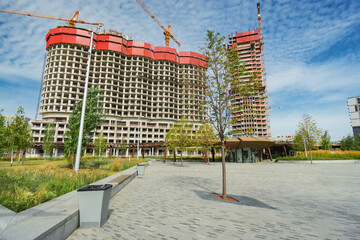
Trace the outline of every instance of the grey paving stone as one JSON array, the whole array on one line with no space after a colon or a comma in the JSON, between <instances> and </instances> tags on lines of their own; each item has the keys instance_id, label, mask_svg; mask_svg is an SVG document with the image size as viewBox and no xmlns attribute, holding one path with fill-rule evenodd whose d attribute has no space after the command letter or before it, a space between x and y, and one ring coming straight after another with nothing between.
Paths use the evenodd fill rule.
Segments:
<instances>
[{"instance_id":1,"label":"grey paving stone","mask_svg":"<svg viewBox=\"0 0 360 240\"><path fill-rule=\"evenodd\" d=\"M340 163L313 164L279 163L239 164L227 163L227 181L228 195L240 201L236 203L222 201L215 198L212 193L221 193L221 163L213 163L209 165L199 163L184 163L184 169L170 163L153 162L151 166L147 167L145 174L142 178L136 178L130 183L111 200L109 208L111 212L109 219L103 227L98 229L78 229L67 239L214 239L359 239L360 233L360 164Z\"/></svg>"}]
</instances>

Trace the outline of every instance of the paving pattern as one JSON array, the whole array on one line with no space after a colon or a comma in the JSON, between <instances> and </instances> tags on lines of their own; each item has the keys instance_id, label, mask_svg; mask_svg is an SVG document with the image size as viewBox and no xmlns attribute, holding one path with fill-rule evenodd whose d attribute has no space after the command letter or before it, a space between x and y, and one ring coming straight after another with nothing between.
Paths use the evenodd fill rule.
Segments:
<instances>
[{"instance_id":1,"label":"paving pattern","mask_svg":"<svg viewBox=\"0 0 360 240\"><path fill-rule=\"evenodd\" d=\"M102 228L94 229L78 229L67 239L234 239L360 239L360 164L340 163L303 164L293 163L265 163L249 164L227 163L227 189L228 195L237 199L237 203L223 201L216 199L212 193L221 193L222 189L221 182L221 163L212 163L208 165L201 163L184 163L184 167L170 163L153 162L151 166L146 168L144 176L136 178L115 196L110 202L109 211L110 216L106 224Z\"/></svg>"}]
</instances>

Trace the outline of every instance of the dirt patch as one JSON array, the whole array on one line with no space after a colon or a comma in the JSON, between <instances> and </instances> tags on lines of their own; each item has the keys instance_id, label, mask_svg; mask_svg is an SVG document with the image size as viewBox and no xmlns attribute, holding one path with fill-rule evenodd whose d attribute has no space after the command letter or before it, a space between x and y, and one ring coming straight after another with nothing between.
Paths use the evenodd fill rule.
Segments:
<instances>
[{"instance_id":1,"label":"dirt patch","mask_svg":"<svg viewBox=\"0 0 360 240\"><path fill-rule=\"evenodd\" d=\"M214 196L219 199L222 200L234 202L238 202L238 200L234 199L236 198L228 197L224 198L221 196L215 193L213 193Z\"/></svg>"}]
</instances>

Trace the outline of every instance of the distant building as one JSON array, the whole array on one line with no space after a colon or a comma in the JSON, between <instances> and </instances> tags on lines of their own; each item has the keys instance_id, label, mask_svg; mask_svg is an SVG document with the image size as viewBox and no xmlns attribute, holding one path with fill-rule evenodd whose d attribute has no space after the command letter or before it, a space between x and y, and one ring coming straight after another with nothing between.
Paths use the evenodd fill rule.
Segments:
<instances>
[{"instance_id":1,"label":"distant building","mask_svg":"<svg viewBox=\"0 0 360 240\"><path fill-rule=\"evenodd\" d=\"M229 35L229 43L232 47L235 43L237 45L236 52L237 50L241 63L246 67L245 75L239 78L239 84L246 84L253 74L256 76L256 81L263 86L262 90L254 92L249 96L234 96L232 102L235 106L239 106L240 110L232 113L235 120L231 129L240 133L233 136L240 136L244 133L247 133L253 136L262 137L271 137L270 128L270 123L269 110L267 98L267 91L266 80L264 72L263 59L263 54L261 51L260 30L250 30L246 32L237 33L234 35Z\"/></svg>"},{"instance_id":2,"label":"distant building","mask_svg":"<svg viewBox=\"0 0 360 240\"><path fill-rule=\"evenodd\" d=\"M356 96L358 97L352 97L347 99L348 109L351 123L353 131L353 133L355 137L360 134L360 96Z\"/></svg>"},{"instance_id":3,"label":"distant building","mask_svg":"<svg viewBox=\"0 0 360 240\"><path fill-rule=\"evenodd\" d=\"M4 114L5 122L5 126L11 124L15 118L15 116L5 116ZM25 116L25 120L28 122L30 122L30 118L26 117Z\"/></svg>"},{"instance_id":4,"label":"distant building","mask_svg":"<svg viewBox=\"0 0 360 240\"><path fill-rule=\"evenodd\" d=\"M269 139L276 142L284 142L286 143L291 142L293 141L293 137L295 137L290 135L288 136L277 136L267 138Z\"/></svg>"}]
</instances>

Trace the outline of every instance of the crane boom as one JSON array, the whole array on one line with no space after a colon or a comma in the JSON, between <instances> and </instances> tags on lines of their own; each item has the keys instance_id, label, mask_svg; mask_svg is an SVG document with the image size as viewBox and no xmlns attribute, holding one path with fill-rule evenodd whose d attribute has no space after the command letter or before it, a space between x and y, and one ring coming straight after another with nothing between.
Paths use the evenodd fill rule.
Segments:
<instances>
[{"instance_id":1,"label":"crane boom","mask_svg":"<svg viewBox=\"0 0 360 240\"><path fill-rule=\"evenodd\" d=\"M180 41L179 43L171 33L171 25L168 25L168 26L167 30L161 23L149 10L140 0L136 0L141 7L149 14L151 18L153 18L164 31L165 39L166 46L169 46L169 42L171 37L174 41L174 42L178 44L178 46L181 46Z\"/></svg>"},{"instance_id":2,"label":"crane boom","mask_svg":"<svg viewBox=\"0 0 360 240\"><path fill-rule=\"evenodd\" d=\"M139 4L151 17L152 18L156 21L163 30L166 31L166 29L160 22L148 9L140 0L136 0Z\"/></svg>"},{"instance_id":3,"label":"crane boom","mask_svg":"<svg viewBox=\"0 0 360 240\"><path fill-rule=\"evenodd\" d=\"M74 27L76 22L77 23L102 26L105 24L101 23L93 23L87 22L80 20L78 20L79 11L75 11L75 13L71 19L69 19L58 17L43 15L30 13L14 10L12 10L0 9L0 12L4 12L6 13L22 15L34 17L49 19L56 20L64 21L68 23L69 27Z\"/></svg>"}]
</instances>

